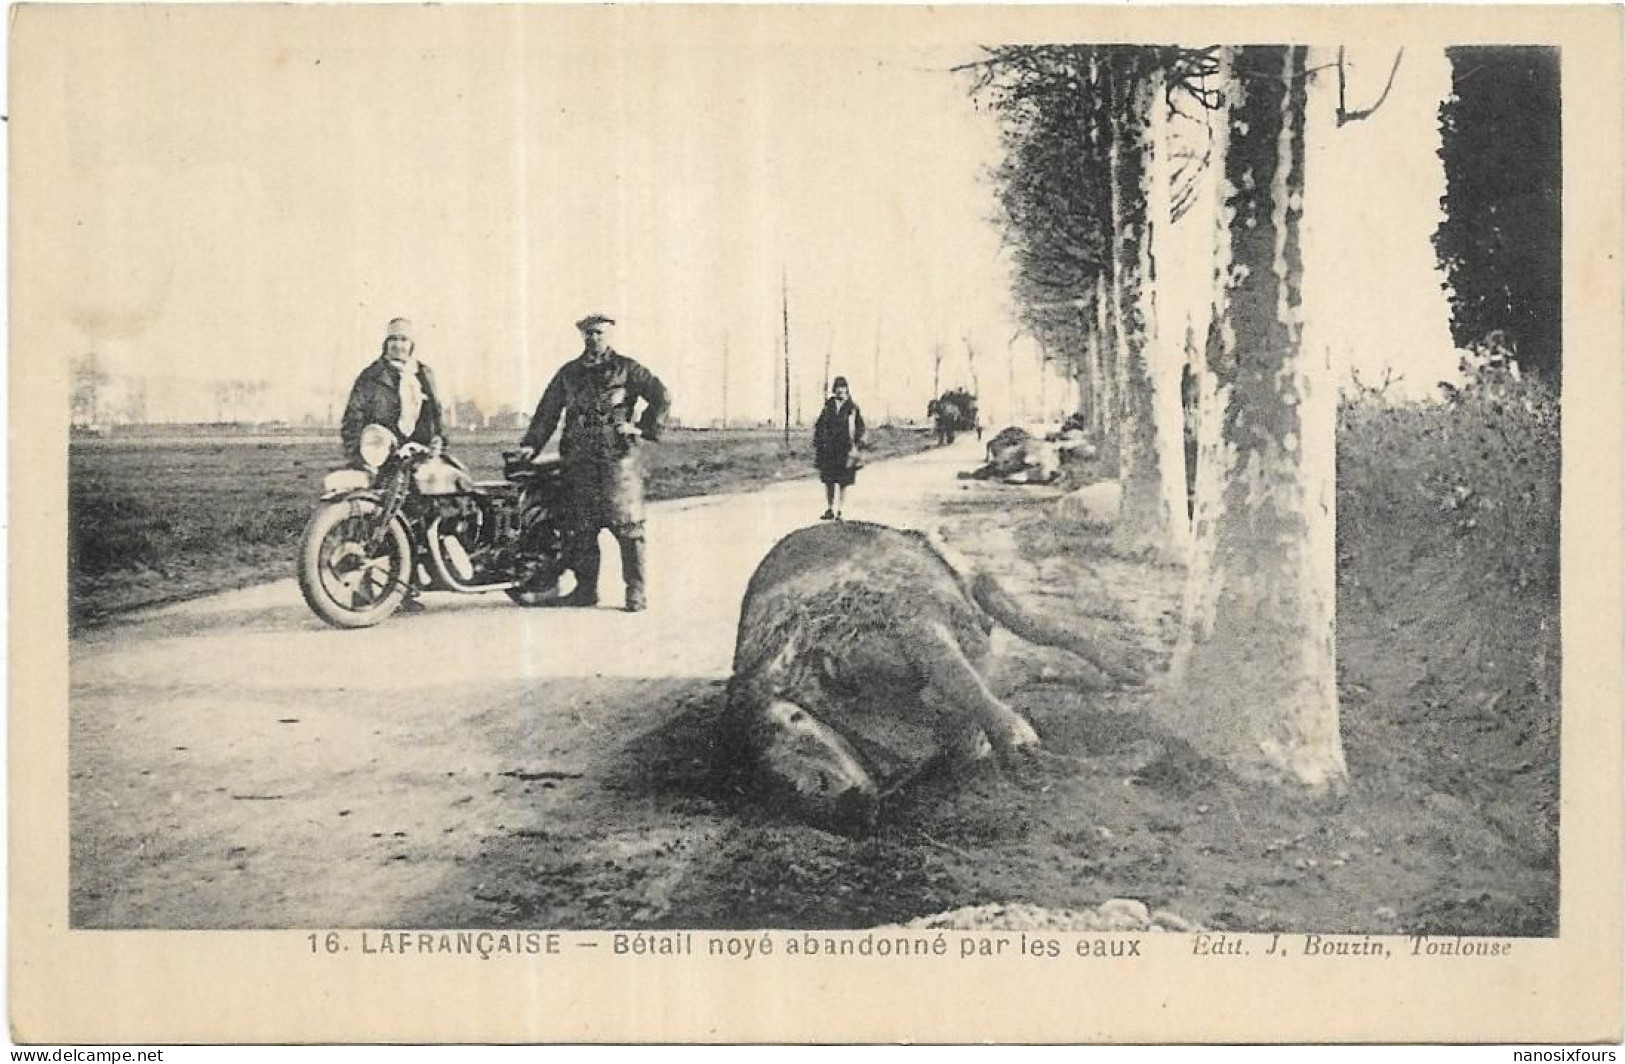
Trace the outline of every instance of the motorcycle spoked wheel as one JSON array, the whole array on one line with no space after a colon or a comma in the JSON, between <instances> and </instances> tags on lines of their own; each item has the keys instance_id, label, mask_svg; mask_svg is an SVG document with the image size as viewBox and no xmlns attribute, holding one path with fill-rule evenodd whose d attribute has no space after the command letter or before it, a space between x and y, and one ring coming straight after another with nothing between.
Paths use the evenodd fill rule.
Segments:
<instances>
[{"instance_id":1,"label":"motorcycle spoked wheel","mask_svg":"<svg viewBox=\"0 0 1625 1064\"><path fill-rule=\"evenodd\" d=\"M541 574L534 575L523 585L506 589L506 593L512 602L521 606L532 607L549 605L562 597L559 588L559 578L566 569L560 565L555 567L551 566Z\"/></svg>"},{"instance_id":2,"label":"motorcycle spoked wheel","mask_svg":"<svg viewBox=\"0 0 1625 1064\"><path fill-rule=\"evenodd\" d=\"M317 616L334 627L350 629L374 626L392 615L405 597L412 575L412 549L409 535L398 517L391 520L376 548L368 543L383 514L383 507L372 499L349 499L328 504L317 511L307 525L300 544L298 582L305 601Z\"/></svg>"}]
</instances>

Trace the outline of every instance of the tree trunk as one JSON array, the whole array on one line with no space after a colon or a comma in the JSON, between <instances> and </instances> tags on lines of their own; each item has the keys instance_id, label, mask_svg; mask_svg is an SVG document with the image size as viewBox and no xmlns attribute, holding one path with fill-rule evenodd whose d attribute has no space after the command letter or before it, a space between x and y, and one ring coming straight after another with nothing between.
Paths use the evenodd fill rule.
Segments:
<instances>
[{"instance_id":1,"label":"tree trunk","mask_svg":"<svg viewBox=\"0 0 1625 1064\"><path fill-rule=\"evenodd\" d=\"M1076 413L1084 425L1091 426L1095 423L1098 400L1098 338L1093 332L1091 318L1086 310L1080 313L1080 336L1081 350L1072 364L1078 392L1078 404Z\"/></svg>"},{"instance_id":2,"label":"tree trunk","mask_svg":"<svg viewBox=\"0 0 1625 1064\"><path fill-rule=\"evenodd\" d=\"M1222 78L1229 107L1216 250L1216 307L1207 364L1201 376L1202 409L1196 508L1196 548L1190 569L1182 639L1175 658L1172 689L1197 743L1249 776L1297 782L1318 790L1341 785L1347 774L1341 745L1335 671L1334 384L1326 359L1310 357L1302 345L1302 217L1305 182L1304 126L1309 80L1306 48L1271 46L1227 50Z\"/></svg>"},{"instance_id":3,"label":"tree trunk","mask_svg":"<svg viewBox=\"0 0 1625 1064\"><path fill-rule=\"evenodd\" d=\"M1185 497L1177 369L1164 351L1158 327L1156 245L1172 225L1163 139L1163 74L1155 71L1135 77L1114 96L1116 118L1111 149L1115 273L1118 278L1117 310L1121 324L1120 367L1119 477L1123 495L1113 538L1118 549L1133 552L1150 552L1169 562L1184 562L1189 550L1189 523Z\"/></svg>"},{"instance_id":4,"label":"tree trunk","mask_svg":"<svg viewBox=\"0 0 1625 1064\"><path fill-rule=\"evenodd\" d=\"M1151 388L1153 441L1156 460L1156 518L1164 540L1164 558L1183 563L1190 553L1191 529L1184 442L1183 378L1186 360L1181 336L1163 325L1167 313L1159 305L1165 286L1157 256L1173 244L1173 185L1164 74L1160 70L1152 77L1146 131L1146 164L1142 180L1147 209L1147 238L1142 244L1141 273L1147 280L1149 297L1143 309L1149 328L1143 363Z\"/></svg>"},{"instance_id":5,"label":"tree trunk","mask_svg":"<svg viewBox=\"0 0 1625 1064\"><path fill-rule=\"evenodd\" d=\"M1121 117L1115 104L1118 91L1114 75L1108 75L1106 89L1113 104L1108 110L1108 128L1107 133L1109 202L1111 225L1108 274L1109 328L1111 339L1111 373L1113 400L1110 428L1114 453L1121 448L1121 424L1128 414L1130 405L1126 392L1127 343L1125 313L1125 205L1123 201L1122 176L1123 167ZM1119 476L1124 475L1123 467L1129 456L1119 456Z\"/></svg>"},{"instance_id":6,"label":"tree trunk","mask_svg":"<svg viewBox=\"0 0 1625 1064\"><path fill-rule=\"evenodd\" d=\"M1112 329L1113 318L1106 275L1104 271L1096 275L1093 302L1095 320L1092 335L1094 339L1092 373L1096 382L1098 397L1095 406L1093 428L1103 456L1110 463L1115 464L1117 414L1115 381L1115 339Z\"/></svg>"}]
</instances>

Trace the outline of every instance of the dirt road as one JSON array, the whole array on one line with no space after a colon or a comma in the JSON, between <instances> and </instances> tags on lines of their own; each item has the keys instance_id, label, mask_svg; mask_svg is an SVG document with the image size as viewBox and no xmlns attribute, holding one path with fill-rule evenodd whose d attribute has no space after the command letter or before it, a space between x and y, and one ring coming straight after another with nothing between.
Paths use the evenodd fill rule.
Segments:
<instances>
[{"instance_id":1,"label":"dirt road","mask_svg":"<svg viewBox=\"0 0 1625 1064\"><path fill-rule=\"evenodd\" d=\"M753 492L654 505L651 512L652 586L648 613L623 614L616 554L606 536L603 607L595 610L519 610L501 596L427 596L428 611L355 633L330 630L308 613L291 579L158 610L78 636L71 647L72 920L80 927L598 926L683 921L671 906L691 867L724 838L727 816L706 800L705 735L692 733L728 676L740 599L754 565L780 536L816 518L824 504L817 482L800 481ZM957 485L952 472L975 464L979 445L968 439L955 446L864 470L848 516L923 527Z\"/></svg>"}]
</instances>

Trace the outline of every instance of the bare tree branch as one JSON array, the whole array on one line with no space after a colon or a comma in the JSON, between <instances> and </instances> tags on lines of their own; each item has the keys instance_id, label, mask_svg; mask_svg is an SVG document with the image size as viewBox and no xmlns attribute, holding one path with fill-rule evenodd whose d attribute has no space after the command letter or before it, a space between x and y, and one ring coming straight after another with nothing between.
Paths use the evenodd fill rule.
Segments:
<instances>
[{"instance_id":1,"label":"bare tree branch","mask_svg":"<svg viewBox=\"0 0 1625 1064\"><path fill-rule=\"evenodd\" d=\"M1339 81L1339 98L1337 114L1337 123L1339 127L1349 123L1366 119L1373 115L1385 102L1392 88L1404 54L1403 46L1398 49L1386 83L1379 97L1371 107L1358 111L1347 111L1345 105L1346 78L1343 47L1339 47L1337 65Z\"/></svg>"}]
</instances>

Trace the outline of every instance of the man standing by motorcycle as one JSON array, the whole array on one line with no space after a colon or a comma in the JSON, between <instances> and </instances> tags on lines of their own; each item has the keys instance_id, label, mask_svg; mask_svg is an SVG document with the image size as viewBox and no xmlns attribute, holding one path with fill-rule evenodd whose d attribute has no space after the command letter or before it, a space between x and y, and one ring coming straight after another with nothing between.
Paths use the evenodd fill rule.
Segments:
<instances>
[{"instance_id":1,"label":"man standing by motorcycle","mask_svg":"<svg viewBox=\"0 0 1625 1064\"><path fill-rule=\"evenodd\" d=\"M444 426L441 406L430 369L416 359L412 323L403 317L390 320L379 358L362 370L352 386L341 424L341 439L347 460L357 468L364 466L359 447L363 430L369 424L379 424L397 433L399 440L418 442L438 453L444 446ZM414 581L401 605L405 613L423 610Z\"/></svg>"},{"instance_id":2,"label":"man standing by motorcycle","mask_svg":"<svg viewBox=\"0 0 1625 1064\"><path fill-rule=\"evenodd\" d=\"M559 449L566 490L567 563L577 576L577 588L559 604L571 606L596 606L600 555L597 541L600 530L608 528L618 541L626 587L625 610L638 613L646 608L643 460L640 442L659 438L670 403L667 389L657 377L638 362L613 350L610 338L615 319L603 314L591 314L576 323L585 344L581 355L560 368L544 392L520 447L533 458L547 445L563 415L564 427ZM634 411L640 399L646 406L634 422Z\"/></svg>"}]
</instances>

